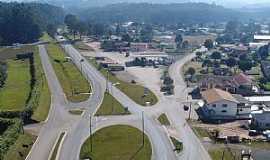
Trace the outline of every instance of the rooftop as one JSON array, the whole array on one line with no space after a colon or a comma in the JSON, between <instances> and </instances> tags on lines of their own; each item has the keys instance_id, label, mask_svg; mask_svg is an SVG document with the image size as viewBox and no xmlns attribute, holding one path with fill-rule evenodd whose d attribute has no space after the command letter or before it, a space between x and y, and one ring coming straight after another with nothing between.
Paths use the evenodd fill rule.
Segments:
<instances>
[{"instance_id":1,"label":"rooftop","mask_svg":"<svg viewBox=\"0 0 270 160\"><path fill-rule=\"evenodd\" d=\"M270 40L270 35L254 35L254 40Z\"/></svg>"},{"instance_id":2,"label":"rooftop","mask_svg":"<svg viewBox=\"0 0 270 160\"><path fill-rule=\"evenodd\" d=\"M202 96L203 98L208 104L216 102L223 100L231 101L232 102L239 103L229 92L223 91L224 90L213 88L215 89L212 89L202 92Z\"/></svg>"}]
</instances>

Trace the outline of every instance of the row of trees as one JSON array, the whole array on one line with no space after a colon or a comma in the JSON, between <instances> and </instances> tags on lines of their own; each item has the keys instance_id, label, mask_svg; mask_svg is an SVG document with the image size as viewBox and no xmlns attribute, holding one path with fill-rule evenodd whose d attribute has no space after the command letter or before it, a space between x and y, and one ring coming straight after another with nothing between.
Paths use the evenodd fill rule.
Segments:
<instances>
[{"instance_id":1,"label":"row of trees","mask_svg":"<svg viewBox=\"0 0 270 160\"><path fill-rule=\"evenodd\" d=\"M42 32L46 30L52 28L49 26L54 26L62 23L64 13L62 9L49 5L45 4L31 3L4 3L0 2L0 45L10 45L14 43L31 43L37 41L42 34Z\"/></svg>"},{"instance_id":2,"label":"row of trees","mask_svg":"<svg viewBox=\"0 0 270 160\"><path fill-rule=\"evenodd\" d=\"M5 64L1 62L0 63L0 89L4 84L5 80L7 76L6 69L6 64Z\"/></svg>"}]
</instances>

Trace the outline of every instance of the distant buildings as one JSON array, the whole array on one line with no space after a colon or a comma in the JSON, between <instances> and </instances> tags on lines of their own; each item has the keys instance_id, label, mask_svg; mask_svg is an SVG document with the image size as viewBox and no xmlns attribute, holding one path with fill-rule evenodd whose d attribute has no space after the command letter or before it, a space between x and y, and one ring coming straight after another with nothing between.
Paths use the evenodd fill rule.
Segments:
<instances>
[{"instance_id":1,"label":"distant buildings","mask_svg":"<svg viewBox=\"0 0 270 160\"><path fill-rule=\"evenodd\" d=\"M269 44L270 40L270 35L254 35L254 41L257 42L268 42Z\"/></svg>"}]
</instances>

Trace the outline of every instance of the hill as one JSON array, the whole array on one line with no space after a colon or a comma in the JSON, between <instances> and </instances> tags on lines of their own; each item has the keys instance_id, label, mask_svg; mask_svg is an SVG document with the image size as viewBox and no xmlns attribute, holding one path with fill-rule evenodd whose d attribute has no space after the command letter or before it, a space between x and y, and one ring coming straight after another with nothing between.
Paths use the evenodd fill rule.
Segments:
<instances>
[{"instance_id":1,"label":"hill","mask_svg":"<svg viewBox=\"0 0 270 160\"><path fill-rule=\"evenodd\" d=\"M84 18L93 21L103 23L133 21L139 22L154 23L163 23L168 24L184 22L185 23L190 23L194 22L198 23L205 22L218 22L225 21L233 19L237 19L241 16L240 12L239 12L216 5L212 5L204 3L190 3L168 4L160 4L138 3L123 3L119 4L115 4L102 7L90 8L79 12L79 15Z\"/></svg>"}]
</instances>

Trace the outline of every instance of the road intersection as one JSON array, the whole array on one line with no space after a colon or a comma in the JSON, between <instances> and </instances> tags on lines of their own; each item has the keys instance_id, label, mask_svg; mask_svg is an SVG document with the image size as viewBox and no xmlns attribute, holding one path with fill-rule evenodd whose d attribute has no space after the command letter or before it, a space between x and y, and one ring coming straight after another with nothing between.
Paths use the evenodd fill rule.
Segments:
<instances>
[{"instance_id":1,"label":"road intersection","mask_svg":"<svg viewBox=\"0 0 270 160\"><path fill-rule=\"evenodd\" d=\"M133 113L129 116L114 116L93 118L93 130L95 131L104 127L117 124L124 124L133 126L140 129L141 127L141 116L143 111L145 114L145 132L151 141L153 153L152 158L154 160L174 160L178 159L183 160L193 160L197 159L204 160L209 160L211 159L199 140L194 134L190 127L186 125L185 114L182 105L179 101L184 101L187 95L185 88L187 87L180 74L180 70L183 65L195 55L191 54L178 61L170 67L169 71L172 77L175 81L175 91L176 95L172 97L159 97L159 103L152 107L145 108L137 104L133 101L117 88L113 86L110 90L110 93L113 89L113 96L124 106L128 107L130 112ZM52 104L48 119L44 124L40 131L39 136L27 158L27 160L47 160L50 152L52 149L57 137L61 132L66 131L67 135L64 140L62 148L60 148L59 157L60 160L70 160L79 159L80 149L82 145L89 135L89 121L90 115L93 116L102 101L106 86L106 79L90 64L87 61L70 43L62 43L62 46L65 51L71 58L73 62L78 68L82 68L82 73L91 84L93 92L90 98L86 102L80 103L74 103L68 102L66 98L59 82L55 74L44 45L40 45L39 49L45 74L47 78L52 95ZM155 116L162 113L166 113L176 133L176 138L182 141L184 145L184 149L182 154L177 156L173 151L173 147L170 142L169 138L165 129L160 125ZM82 116L75 116L68 113L69 109L82 108L85 110Z\"/></svg>"}]
</instances>

